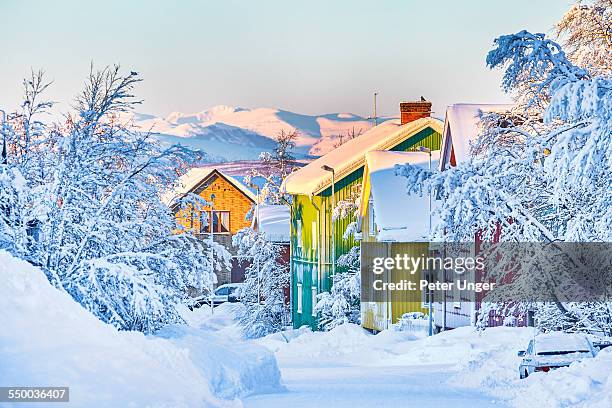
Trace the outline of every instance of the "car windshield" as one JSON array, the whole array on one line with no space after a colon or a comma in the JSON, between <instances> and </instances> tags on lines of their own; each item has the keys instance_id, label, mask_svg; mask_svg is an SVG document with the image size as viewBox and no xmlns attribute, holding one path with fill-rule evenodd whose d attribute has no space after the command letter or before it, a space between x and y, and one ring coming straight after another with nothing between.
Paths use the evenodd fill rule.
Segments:
<instances>
[{"instance_id":1,"label":"car windshield","mask_svg":"<svg viewBox=\"0 0 612 408\"><path fill-rule=\"evenodd\" d=\"M227 287L220 287L222 288L218 288L215 292L216 295L228 295L229 293L229 288Z\"/></svg>"}]
</instances>

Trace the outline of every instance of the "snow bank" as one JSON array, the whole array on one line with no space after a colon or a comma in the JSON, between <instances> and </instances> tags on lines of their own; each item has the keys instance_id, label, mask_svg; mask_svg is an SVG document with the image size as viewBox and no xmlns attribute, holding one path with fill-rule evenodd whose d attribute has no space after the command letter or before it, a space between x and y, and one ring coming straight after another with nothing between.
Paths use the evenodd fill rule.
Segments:
<instances>
[{"instance_id":1,"label":"snow bank","mask_svg":"<svg viewBox=\"0 0 612 408\"><path fill-rule=\"evenodd\" d=\"M515 394L513 403L517 406L524 406L528 405L546 407L570 407L607 408L612 407L612 349L608 348L600 352L595 359L586 359L569 367L560 369L547 373L537 373L530 375L525 381L525 390Z\"/></svg>"},{"instance_id":2,"label":"snow bank","mask_svg":"<svg viewBox=\"0 0 612 408\"><path fill-rule=\"evenodd\" d=\"M235 342L225 345L226 340L204 330L175 326L166 329L158 336L148 336L135 332L121 332L101 322L72 300L70 296L52 287L42 272L27 263L14 258L4 251L0 251L0 379L2 386L25 385L69 386L71 406L154 406L158 407L207 406L240 406L239 397L280 387L280 374L273 356L266 349L250 346L248 351L243 343Z\"/></svg>"},{"instance_id":3,"label":"snow bank","mask_svg":"<svg viewBox=\"0 0 612 408\"><path fill-rule=\"evenodd\" d=\"M586 359L567 368L562 368L546 373L534 373L524 380L519 379L518 367L521 360L516 353L526 348L533 334L533 328L513 328L500 327L487 329L479 337L465 336L465 340L472 350L459 363L460 370L451 381L452 385L482 389L495 396L506 400L515 407L535 406L551 408L562 407L612 407L612 350L606 348L594 359Z\"/></svg>"},{"instance_id":4,"label":"snow bank","mask_svg":"<svg viewBox=\"0 0 612 408\"><path fill-rule=\"evenodd\" d=\"M280 391L280 374L274 355L263 348L251 343L233 341L210 336L206 331L189 327L184 325L175 325L166 327L156 334L160 337L170 339L176 345L189 351L189 357L196 366L201 367L208 384L214 394L223 398L231 399L256 393Z\"/></svg>"},{"instance_id":5,"label":"snow bank","mask_svg":"<svg viewBox=\"0 0 612 408\"><path fill-rule=\"evenodd\" d=\"M302 360L316 360L322 363L326 361L332 361L347 365L394 365L381 362L391 361L405 348L412 347L418 337L411 333L387 330L375 335L370 333L357 324L343 324L327 332L314 332L308 327L272 334L256 341L275 352L277 358L281 364L293 365Z\"/></svg>"},{"instance_id":6,"label":"snow bank","mask_svg":"<svg viewBox=\"0 0 612 408\"><path fill-rule=\"evenodd\" d=\"M259 343L272 349L281 357L292 356L297 354L307 358L328 356L326 357L336 356L353 352L362 349L371 335L358 325L352 324L345 324L337 327L328 332L313 332L309 328L305 327L295 330L291 330L280 333L269 335L259 340Z\"/></svg>"}]
</instances>

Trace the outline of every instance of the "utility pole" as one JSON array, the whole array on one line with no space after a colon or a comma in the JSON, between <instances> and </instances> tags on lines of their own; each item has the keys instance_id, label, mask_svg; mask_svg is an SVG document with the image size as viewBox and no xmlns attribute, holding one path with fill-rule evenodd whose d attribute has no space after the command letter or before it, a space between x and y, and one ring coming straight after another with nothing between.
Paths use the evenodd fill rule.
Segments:
<instances>
[{"instance_id":1,"label":"utility pole","mask_svg":"<svg viewBox=\"0 0 612 408\"><path fill-rule=\"evenodd\" d=\"M378 92L374 92L374 96L373 115L373 120L374 126L377 126L377 98Z\"/></svg>"},{"instance_id":2,"label":"utility pole","mask_svg":"<svg viewBox=\"0 0 612 408\"><path fill-rule=\"evenodd\" d=\"M3 138L3 146L1 156L1 164L7 165L6 164L8 163L7 159L7 155L6 134L6 114L4 110L0 110L2 114L2 118L1 131Z\"/></svg>"},{"instance_id":3,"label":"utility pole","mask_svg":"<svg viewBox=\"0 0 612 408\"><path fill-rule=\"evenodd\" d=\"M211 194L210 205L209 229L210 233L210 259L211 271L214 275L214 241L213 230L214 222L213 224L214 214L213 210L214 206L215 193ZM210 293L211 315L214 315L214 297L213 284L211 284Z\"/></svg>"},{"instance_id":4,"label":"utility pole","mask_svg":"<svg viewBox=\"0 0 612 408\"><path fill-rule=\"evenodd\" d=\"M261 203L260 192L260 187L251 180L249 186L256 189L256 194L257 192L256 198L255 217L257 229L257 233L261 231L261 226L260 211L259 213ZM260 304L261 302L261 273L260 269L259 258L257 258L257 303Z\"/></svg>"},{"instance_id":5,"label":"utility pole","mask_svg":"<svg viewBox=\"0 0 612 408\"><path fill-rule=\"evenodd\" d=\"M433 336L433 312L432 291L428 289L428 315L429 328L428 332L429 336ZM428 235L428 240L431 239L432 217L432 202L431 185L429 191L429 212ZM419 146L418 151L426 153L429 155L429 168L430 174L432 169L432 154L431 149L423 146ZM430 280L432 277L432 271L428 271Z\"/></svg>"},{"instance_id":6,"label":"utility pole","mask_svg":"<svg viewBox=\"0 0 612 408\"><path fill-rule=\"evenodd\" d=\"M321 168L326 171L331 172L332 183L331 188L331 207L332 235L331 251L332 269L332 276L335 276L336 269L335 246L336 245L335 238L335 223L333 215L333 212L336 206L335 197L335 170L331 167L327 165L323 165Z\"/></svg>"}]
</instances>

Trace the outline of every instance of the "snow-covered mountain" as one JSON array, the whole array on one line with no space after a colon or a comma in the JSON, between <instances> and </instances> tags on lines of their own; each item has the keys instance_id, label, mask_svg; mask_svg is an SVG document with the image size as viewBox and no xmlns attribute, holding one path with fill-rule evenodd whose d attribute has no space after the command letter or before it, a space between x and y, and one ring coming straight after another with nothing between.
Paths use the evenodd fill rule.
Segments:
<instances>
[{"instance_id":1,"label":"snow-covered mountain","mask_svg":"<svg viewBox=\"0 0 612 408\"><path fill-rule=\"evenodd\" d=\"M273 108L262 108L250 109L220 105L200 112L192 113L174 112L165 117L160 117L139 113L132 115L133 122L144 130L152 130L162 142L183 144L204 151L214 158L228 160L245 160L257 158L260 152L271 150L275 145L273 138L281 131L299 130L299 137L296 144L296 153L300 156L318 156L324 154L333 148L339 138L351 133L366 132L372 125L368 119L349 113L338 113L318 115L306 115Z\"/></svg>"}]
</instances>

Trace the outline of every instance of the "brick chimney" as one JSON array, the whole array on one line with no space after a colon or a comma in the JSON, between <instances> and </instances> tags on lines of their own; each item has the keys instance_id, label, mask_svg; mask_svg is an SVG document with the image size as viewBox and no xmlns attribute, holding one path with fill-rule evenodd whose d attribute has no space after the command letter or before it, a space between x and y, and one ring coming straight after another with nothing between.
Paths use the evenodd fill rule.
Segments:
<instances>
[{"instance_id":1,"label":"brick chimney","mask_svg":"<svg viewBox=\"0 0 612 408\"><path fill-rule=\"evenodd\" d=\"M429 117L431 112L432 102L427 101L421 96L421 101L405 102L400 102L401 125L408 123L421 118Z\"/></svg>"}]
</instances>

